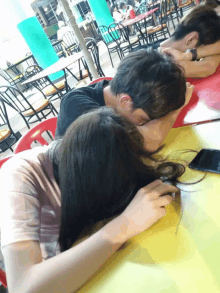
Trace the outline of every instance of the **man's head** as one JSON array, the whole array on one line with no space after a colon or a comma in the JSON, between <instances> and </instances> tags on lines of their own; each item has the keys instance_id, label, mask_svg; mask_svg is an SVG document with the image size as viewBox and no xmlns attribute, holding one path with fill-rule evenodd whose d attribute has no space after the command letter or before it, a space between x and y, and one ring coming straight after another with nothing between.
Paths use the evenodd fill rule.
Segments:
<instances>
[{"instance_id":1,"label":"man's head","mask_svg":"<svg viewBox=\"0 0 220 293\"><path fill-rule=\"evenodd\" d=\"M208 6L202 4L193 8L187 15L183 17L180 23L175 31L171 37L167 40L161 43L160 47L171 47L180 51L184 52L188 49L190 49L205 45L212 44L220 40L220 18L214 9Z\"/></svg>"},{"instance_id":2,"label":"man's head","mask_svg":"<svg viewBox=\"0 0 220 293\"><path fill-rule=\"evenodd\" d=\"M144 135L147 140L153 139L155 143L157 140L158 143L148 149L152 151L158 148L164 138L162 133L161 135L157 129L159 124L176 110L182 107L185 101L186 87L186 83L184 73L182 69L168 57L152 50L139 50L128 55L122 60L117 70L117 72L110 84L111 93L117 97L116 110L127 117L140 127L141 132L146 126L146 130ZM156 133L150 133L150 128ZM146 131L148 132L148 136L146 137Z\"/></svg>"}]
</instances>

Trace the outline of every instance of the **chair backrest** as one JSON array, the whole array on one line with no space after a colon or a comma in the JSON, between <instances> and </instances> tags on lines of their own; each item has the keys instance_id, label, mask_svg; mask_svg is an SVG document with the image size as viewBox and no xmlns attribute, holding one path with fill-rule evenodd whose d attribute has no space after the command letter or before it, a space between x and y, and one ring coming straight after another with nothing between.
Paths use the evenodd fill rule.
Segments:
<instances>
[{"instance_id":1,"label":"chair backrest","mask_svg":"<svg viewBox=\"0 0 220 293\"><path fill-rule=\"evenodd\" d=\"M49 85L55 86L53 84L48 77L44 77L42 78L37 80L30 83L42 92L43 89ZM27 79L32 77L39 73L43 70L40 66L36 65L32 65L28 67L25 72L25 78Z\"/></svg>"},{"instance_id":2,"label":"chair backrest","mask_svg":"<svg viewBox=\"0 0 220 293\"><path fill-rule=\"evenodd\" d=\"M17 89L11 86L0 86L0 96L3 100L4 102L10 106L20 114L22 115L22 112L26 111L30 109L34 112L34 114L38 116L37 112L35 110L28 100L23 94L22 92L21 92Z\"/></svg>"},{"instance_id":3,"label":"chair backrest","mask_svg":"<svg viewBox=\"0 0 220 293\"><path fill-rule=\"evenodd\" d=\"M10 130L10 133L14 135L14 132L11 127L7 112L5 103L1 96L0 97L0 115L1 119L0 122L0 126L7 125L6 127Z\"/></svg>"},{"instance_id":4,"label":"chair backrest","mask_svg":"<svg viewBox=\"0 0 220 293\"><path fill-rule=\"evenodd\" d=\"M0 169L4 163L9 160L12 156L8 157L5 158L0 160ZM0 268L0 283L1 281L1 270L3 272Z\"/></svg>"},{"instance_id":5,"label":"chair backrest","mask_svg":"<svg viewBox=\"0 0 220 293\"><path fill-rule=\"evenodd\" d=\"M76 41L74 33L71 31L66 32L63 36L62 39L68 47L69 47L77 43L77 41Z\"/></svg>"},{"instance_id":6,"label":"chair backrest","mask_svg":"<svg viewBox=\"0 0 220 293\"><path fill-rule=\"evenodd\" d=\"M57 117L53 117L53 118L48 119L41 122L37 125L31 129L22 137L20 141L19 141L14 153L16 154L23 151L30 149L31 149L31 145L34 141L38 141L41 145L48 145L48 143L42 136L42 135L45 131L49 131L52 133L52 137L55 138L55 133L57 125Z\"/></svg>"},{"instance_id":7,"label":"chair backrest","mask_svg":"<svg viewBox=\"0 0 220 293\"><path fill-rule=\"evenodd\" d=\"M52 44L54 49L56 53L59 53L63 51L65 47L66 49L67 46L63 40L62 42L60 42L56 44Z\"/></svg>"},{"instance_id":8,"label":"chair backrest","mask_svg":"<svg viewBox=\"0 0 220 293\"><path fill-rule=\"evenodd\" d=\"M90 54L92 57L93 61L95 64L97 68L97 70L99 74L99 75L104 76L104 72L103 72L100 64L99 53L99 49L96 43L95 39L91 38L87 38L85 39L87 48L90 53Z\"/></svg>"},{"instance_id":9,"label":"chair backrest","mask_svg":"<svg viewBox=\"0 0 220 293\"><path fill-rule=\"evenodd\" d=\"M26 60L28 66L34 65L38 65L38 64L35 58L34 57L31 52L27 52L25 56L28 57L26 56L31 56L32 55L32 57L30 59Z\"/></svg>"},{"instance_id":10,"label":"chair backrest","mask_svg":"<svg viewBox=\"0 0 220 293\"><path fill-rule=\"evenodd\" d=\"M128 41L130 45L128 30L126 29L125 28L122 24L119 24L117 25L119 33L121 37L121 41L123 42L127 42Z\"/></svg>"},{"instance_id":11,"label":"chair backrest","mask_svg":"<svg viewBox=\"0 0 220 293\"><path fill-rule=\"evenodd\" d=\"M98 28L100 32L100 37L101 35L102 39L106 45L110 45L113 41L114 43L114 41L110 35L108 31L108 27L103 25L101 26L98 27Z\"/></svg>"},{"instance_id":12,"label":"chair backrest","mask_svg":"<svg viewBox=\"0 0 220 293\"><path fill-rule=\"evenodd\" d=\"M98 78L89 83L89 85L90 85L94 84L103 80L109 80L109 81L113 79L112 77L101 77L99 78Z\"/></svg>"},{"instance_id":13,"label":"chair backrest","mask_svg":"<svg viewBox=\"0 0 220 293\"><path fill-rule=\"evenodd\" d=\"M10 68L14 73L15 74L19 76L22 75L21 71L19 70L17 66L12 63L8 62L7 63Z\"/></svg>"},{"instance_id":14,"label":"chair backrest","mask_svg":"<svg viewBox=\"0 0 220 293\"><path fill-rule=\"evenodd\" d=\"M11 78L12 79L10 75L9 76L8 72L1 68L0 69L0 74L3 78L9 82L10 82Z\"/></svg>"},{"instance_id":15,"label":"chair backrest","mask_svg":"<svg viewBox=\"0 0 220 293\"><path fill-rule=\"evenodd\" d=\"M111 23L108 28L108 32L114 41L115 42L118 44L121 44L121 38L118 28L117 30L118 24L119 23Z\"/></svg>"}]
</instances>

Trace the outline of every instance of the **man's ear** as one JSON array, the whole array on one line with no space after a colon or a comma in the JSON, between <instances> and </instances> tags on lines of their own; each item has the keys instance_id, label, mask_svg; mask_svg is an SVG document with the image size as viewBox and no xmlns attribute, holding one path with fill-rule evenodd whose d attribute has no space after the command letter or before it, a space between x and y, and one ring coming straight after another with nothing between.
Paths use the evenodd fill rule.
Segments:
<instances>
[{"instance_id":1,"label":"man's ear","mask_svg":"<svg viewBox=\"0 0 220 293\"><path fill-rule=\"evenodd\" d=\"M191 49L196 47L199 39L199 35L198 32L194 31L195 32L192 32L185 36L185 44L187 48L188 46L188 49Z\"/></svg>"},{"instance_id":2,"label":"man's ear","mask_svg":"<svg viewBox=\"0 0 220 293\"><path fill-rule=\"evenodd\" d=\"M133 102L130 96L126 94L121 94L119 99L120 107L125 110L131 112L133 107Z\"/></svg>"}]
</instances>

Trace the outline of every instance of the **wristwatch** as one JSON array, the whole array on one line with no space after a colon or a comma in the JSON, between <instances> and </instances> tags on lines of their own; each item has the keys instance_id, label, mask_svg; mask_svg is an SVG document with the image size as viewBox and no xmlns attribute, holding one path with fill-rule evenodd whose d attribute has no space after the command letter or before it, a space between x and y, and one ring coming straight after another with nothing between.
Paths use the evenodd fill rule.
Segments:
<instances>
[{"instance_id":1,"label":"wristwatch","mask_svg":"<svg viewBox=\"0 0 220 293\"><path fill-rule=\"evenodd\" d=\"M192 55L192 57L191 61L196 61L197 59L197 49L195 48L193 49L188 49L186 52L188 53L189 51Z\"/></svg>"}]
</instances>

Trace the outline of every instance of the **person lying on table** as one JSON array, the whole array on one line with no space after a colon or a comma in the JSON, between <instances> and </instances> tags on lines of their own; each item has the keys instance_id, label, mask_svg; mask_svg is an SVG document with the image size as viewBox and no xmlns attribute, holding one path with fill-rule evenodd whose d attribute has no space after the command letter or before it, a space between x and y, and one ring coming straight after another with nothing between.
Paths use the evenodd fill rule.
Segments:
<instances>
[{"instance_id":1,"label":"person lying on table","mask_svg":"<svg viewBox=\"0 0 220 293\"><path fill-rule=\"evenodd\" d=\"M118 66L116 74L112 81L102 81L89 86L73 90L64 96L61 102L57 122L56 139L61 138L65 133L70 124L78 117L89 110L105 106L114 108L117 112L131 120L137 127L145 139L145 148L152 152L158 149L161 145L174 124L177 117L183 106L187 104L191 98L194 87L188 83L186 84L184 73L180 67L168 57L156 51L150 50L141 50L127 55ZM185 89L187 86L187 97L185 100Z\"/></svg>"},{"instance_id":2,"label":"person lying on table","mask_svg":"<svg viewBox=\"0 0 220 293\"><path fill-rule=\"evenodd\" d=\"M148 166L143 163L143 158L150 158L149 153L144 150L144 139L133 123L110 108L102 107L83 115L71 124L62 140L55 141L49 146L39 147L19 153L5 163L0 171L1 191L0 213L1 217L1 245L5 266L9 293L67 293L74 292L92 276L117 249L130 238L146 230L166 214L166 206L172 202L171 194L180 192L176 187L162 182L160 178L165 176L172 182L184 172L184 166L174 163L158 163L156 167ZM186 92L186 87L182 87L182 97Z\"/></svg>"},{"instance_id":3,"label":"person lying on table","mask_svg":"<svg viewBox=\"0 0 220 293\"><path fill-rule=\"evenodd\" d=\"M171 37L160 44L162 52L173 56L180 61L180 64L185 70L186 77L197 78L206 77L213 74L219 66L220 60L220 17L214 9L206 5L200 4L192 9L182 20Z\"/></svg>"}]
</instances>

